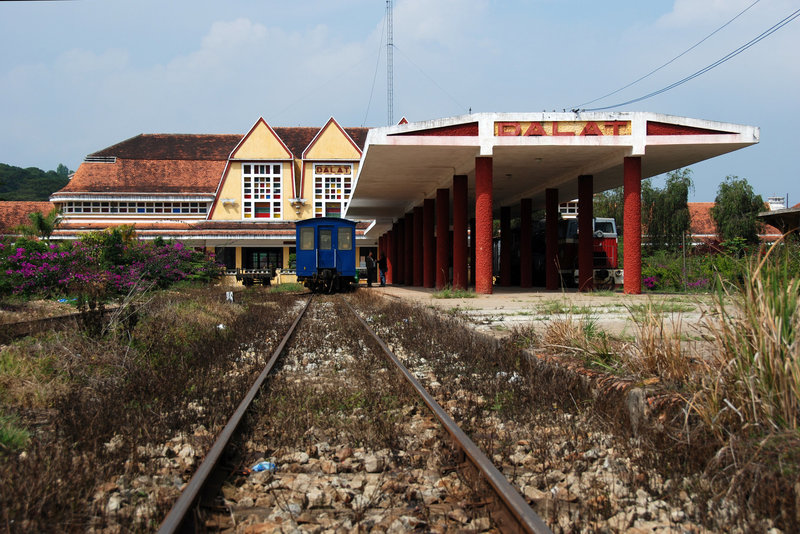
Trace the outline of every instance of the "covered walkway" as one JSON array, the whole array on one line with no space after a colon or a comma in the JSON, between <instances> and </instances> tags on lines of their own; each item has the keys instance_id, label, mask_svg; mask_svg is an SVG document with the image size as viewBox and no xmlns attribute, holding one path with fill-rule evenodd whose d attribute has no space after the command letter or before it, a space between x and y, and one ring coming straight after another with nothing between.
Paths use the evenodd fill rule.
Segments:
<instances>
[{"instance_id":1,"label":"covered walkway","mask_svg":"<svg viewBox=\"0 0 800 534\"><path fill-rule=\"evenodd\" d=\"M356 219L374 219L377 223L367 232L377 238L380 250L388 257L389 283L429 288L474 286L479 294L493 293L495 263L500 263L496 284L505 288L512 284L511 253L519 254L519 272L513 274L523 289L533 286L532 241L530 232L534 210L545 211L544 254L544 286L551 290L559 288L558 241L558 204L578 198L578 253L579 289L592 290L592 194L624 185L624 293L641 293L641 180L703 161L759 142L759 129L754 127L657 114L637 113L484 113L371 129L368 135L347 216ZM493 258L493 220L500 219L500 258ZM520 218L519 250L512 251L510 220Z\"/></svg>"}]
</instances>

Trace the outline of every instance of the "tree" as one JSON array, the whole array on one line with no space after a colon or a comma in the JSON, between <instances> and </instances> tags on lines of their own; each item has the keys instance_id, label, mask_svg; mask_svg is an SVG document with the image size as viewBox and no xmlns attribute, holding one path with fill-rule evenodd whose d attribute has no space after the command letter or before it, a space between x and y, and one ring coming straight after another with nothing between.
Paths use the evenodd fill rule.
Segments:
<instances>
[{"instance_id":1,"label":"tree","mask_svg":"<svg viewBox=\"0 0 800 534\"><path fill-rule=\"evenodd\" d=\"M716 225L717 231L722 241L729 241L740 239L749 244L755 244L759 242L758 234L763 229L763 224L756 215L765 208L761 195L756 195L746 179L730 175L719 186L714 205L711 209L711 216Z\"/></svg>"},{"instance_id":2,"label":"tree","mask_svg":"<svg viewBox=\"0 0 800 534\"><path fill-rule=\"evenodd\" d=\"M52 193L66 186L69 182L68 175L70 171L65 167L59 172L55 171L46 171L33 167L24 169L0 163L0 200L13 201L47 201Z\"/></svg>"},{"instance_id":3,"label":"tree","mask_svg":"<svg viewBox=\"0 0 800 534\"><path fill-rule=\"evenodd\" d=\"M690 220L688 208L688 194L693 185L690 169L679 169L668 173L663 190L652 186L651 180L644 180L642 184L642 220L647 236L647 243L651 251L661 250L678 251L682 245L684 236L690 227Z\"/></svg>"},{"instance_id":4,"label":"tree","mask_svg":"<svg viewBox=\"0 0 800 534\"><path fill-rule=\"evenodd\" d=\"M68 167L60 163L59 163L55 172L59 176L63 178L68 179L71 172Z\"/></svg>"},{"instance_id":5,"label":"tree","mask_svg":"<svg viewBox=\"0 0 800 534\"><path fill-rule=\"evenodd\" d=\"M682 245L684 233L690 228L688 205L688 192L693 186L690 169L681 169L668 173L664 188L660 189L652 185L652 179L642 180L642 219L643 231L648 234L646 241L650 250L676 250ZM594 196L594 217L613 217L616 221L618 234L622 236L624 232L624 187L619 187Z\"/></svg>"},{"instance_id":6,"label":"tree","mask_svg":"<svg viewBox=\"0 0 800 534\"><path fill-rule=\"evenodd\" d=\"M599 217L614 218L616 222L617 232L619 236L623 235L624 214L623 187L618 187L593 196L593 212L595 217Z\"/></svg>"},{"instance_id":7,"label":"tree","mask_svg":"<svg viewBox=\"0 0 800 534\"><path fill-rule=\"evenodd\" d=\"M40 211L29 214L30 223L26 225L21 225L16 229L23 235L29 237L37 237L47 241L61 221L61 214L58 208L53 208L47 215L43 215Z\"/></svg>"}]
</instances>

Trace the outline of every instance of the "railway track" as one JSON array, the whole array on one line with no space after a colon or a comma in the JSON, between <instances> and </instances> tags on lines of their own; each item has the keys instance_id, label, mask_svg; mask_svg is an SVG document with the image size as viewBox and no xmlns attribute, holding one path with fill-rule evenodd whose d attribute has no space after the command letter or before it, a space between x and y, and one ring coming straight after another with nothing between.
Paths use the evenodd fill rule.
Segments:
<instances>
[{"instance_id":1,"label":"railway track","mask_svg":"<svg viewBox=\"0 0 800 534\"><path fill-rule=\"evenodd\" d=\"M161 533L252 528L291 528L304 523L330 528L379 525L384 531L469 529L505 532L551 532L547 526L474 443L464 433L370 327L341 297L316 297L308 301L160 527ZM265 467L254 473L253 466Z\"/></svg>"}]
</instances>

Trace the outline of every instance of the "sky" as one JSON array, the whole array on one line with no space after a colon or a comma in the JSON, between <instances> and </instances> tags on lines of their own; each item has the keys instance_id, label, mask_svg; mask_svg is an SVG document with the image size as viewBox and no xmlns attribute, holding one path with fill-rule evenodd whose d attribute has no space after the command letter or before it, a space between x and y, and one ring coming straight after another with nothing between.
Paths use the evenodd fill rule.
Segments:
<instances>
[{"instance_id":1,"label":"sky","mask_svg":"<svg viewBox=\"0 0 800 534\"><path fill-rule=\"evenodd\" d=\"M384 126L388 123L385 0L128 0L0 1L0 163L51 170L62 163L74 171L86 155L142 133L246 133L261 116L272 126L323 126L331 116L343 126ZM393 0L393 118L422 121L476 112L522 112L612 106L649 94L709 66L800 9L799 0L729 0ZM694 185L689 201L713 201L720 183L730 174L745 178L761 197L788 195L790 206L800 202L800 178L794 158L800 153L800 60L800 23L797 19L730 60L688 82L652 98L611 109L615 111L645 111L756 126L762 130L759 144L691 166ZM707 37L704 42L645 79L609 97L583 105L619 89L663 65ZM713 35L708 36L750 6L744 13Z\"/></svg>"}]
</instances>

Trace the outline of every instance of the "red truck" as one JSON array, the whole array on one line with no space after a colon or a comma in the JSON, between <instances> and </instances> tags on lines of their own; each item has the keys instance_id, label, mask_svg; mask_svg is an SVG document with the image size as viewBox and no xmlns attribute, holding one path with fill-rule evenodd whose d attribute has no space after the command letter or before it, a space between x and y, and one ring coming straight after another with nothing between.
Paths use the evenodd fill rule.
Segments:
<instances>
[{"instance_id":1,"label":"red truck","mask_svg":"<svg viewBox=\"0 0 800 534\"><path fill-rule=\"evenodd\" d=\"M611 218L593 218L592 250L593 256L593 279L595 288L611 288L624 283L624 271L619 267L618 254L618 238L615 220ZM578 218L569 218L559 221L559 243L558 252L559 270L564 283L578 285L579 280L578 265Z\"/></svg>"}]
</instances>

